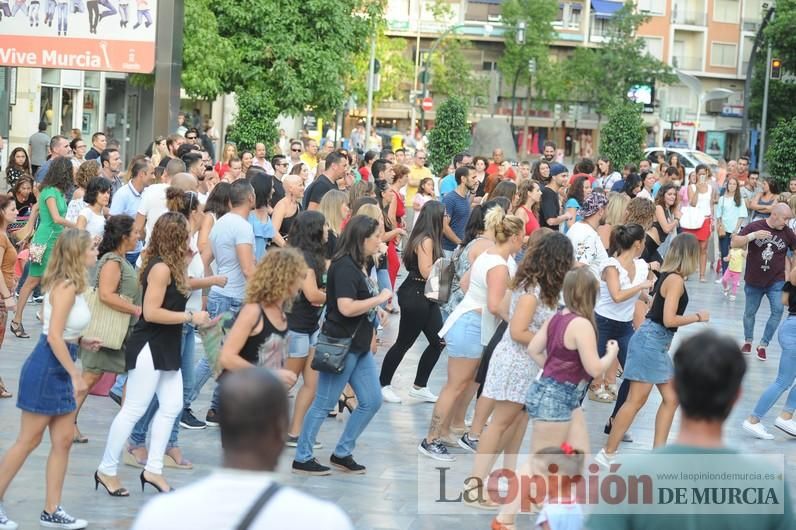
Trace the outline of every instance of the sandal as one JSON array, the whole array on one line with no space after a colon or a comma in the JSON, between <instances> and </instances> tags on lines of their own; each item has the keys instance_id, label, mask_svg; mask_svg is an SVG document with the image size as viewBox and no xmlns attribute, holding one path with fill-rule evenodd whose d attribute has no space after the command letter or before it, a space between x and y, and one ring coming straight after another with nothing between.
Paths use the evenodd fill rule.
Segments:
<instances>
[{"instance_id":1,"label":"sandal","mask_svg":"<svg viewBox=\"0 0 796 530\"><path fill-rule=\"evenodd\" d=\"M346 409L348 410L349 414L353 413L353 412L356 407L356 402L353 406L348 403L351 400L355 400L356 396L353 395L349 396L345 394L342 394L343 398L338 400L338 412L341 413Z\"/></svg>"},{"instance_id":2,"label":"sandal","mask_svg":"<svg viewBox=\"0 0 796 530\"><path fill-rule=\"evenodd\" d=\"M9 328L12 333L18 338L30 338L30 334L27 334L22 323L17 323L12 320Z\"/></svg>"},{"instance_id":3,"label":"sandal","mask_svg":"<svg viewBox=\"0 0 796 530\"><path fill-rule=\"evenodd\" d=\"M129 448L123 452L123 460L124 464L132 467L141 468L145 468L147 461L145 460L140 460L132 453L132 449Z\"/></svg>"},{"instance_id":4,"label":"sandal","mask_svg":"<svg viewBox=\"0 0 796 530\"><path fill-rule=\"evenodd\" d=\"M179 469L188 470L193 469L193 463L189 460L183 457L181 459L179 462L173 457L169 454L165 454L163 461L165 467Z\"/></svg>"},{"instance_id":5,"label":"sandal","mask_svg":"<svg viewBox=\"0 0 796 530\"><path fill-rule=\"evenodd\" d=\"M0 377L0 399L9 398L13 397L13 393L9 392L2 379Z\"/></svg>"},{"instance_id":6,"label":"sandal","mask_svg":"<svg viewBox=\"0 0 796 530\"><path fill-rule=\"evenodd\" d=\"M490 530L515 530L516 526L514 523L504 523L500 522L497 518L494 518L491 523Z\"/></svg>"}]
</instances>

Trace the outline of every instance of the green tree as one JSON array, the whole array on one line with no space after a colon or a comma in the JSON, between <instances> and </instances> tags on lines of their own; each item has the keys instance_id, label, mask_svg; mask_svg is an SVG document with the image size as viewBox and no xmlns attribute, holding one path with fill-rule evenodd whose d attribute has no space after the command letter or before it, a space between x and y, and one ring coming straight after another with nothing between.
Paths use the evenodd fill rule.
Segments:
<instances>
[{"instance_id":1,"label":"green tree","mask_svg":"<svg viewBox=\"0 0 796 530\"><path fill-rule=\"evenodd\" d=\"M469 147L471 140L469 127L467 122L468 106L465 99L454 96L449 98L440 105L436 114L435 127L428 133L429 143L429 162L433 171L437 172L446 167L455 155Z\"/></svg>"},{"instance_id":2,"label":"green tree","mask_svg":"<svg viewBox=\"0 0 796 530\"><path fill-rule=\"evenodd\" d=\"M257 142L262 142L268 145L274 145L279 138L274 124L280 112L274 102L275 98L266 92L248 89L242 89L234 93L238 109L232 126L228 132L229 139L236 143L239 151L243 149L253 150Z\"/></svg>"},{"instance_id":3,"label":"green tree","mask_svg":"<svg viewBox=\"0 0 796 530\"><path fill-rule=\"evenodd\" d=\"M796 128L796 116L786 120L781 120L771 131L765 157L767 164L766 168L769 174L775 178L784 190L793 173L793 168L796 167L796 137L793 133Z\"/></svg>"},{"instance_id":4,"label":"green tree","mask_svg":"<svg viewBox=\"0 0 796 530\"><path fill-rule=\"evenodd\" d=\"M783 62L784 69L792 72L796 72L796 32L793 31L796 26L796 0L776 0L776 11L773 19L768 25L765 32L768 41L774 43L777 53L776 57L780 58ZM761 64L766 63L764 58Z\"/></svg>"},{"instance_id":5,"label":"green tree","mask_svg":"<svg viewBox=\"0 0 796 530\"><path fill-rule=\"evenodd\" d=\"M615 167L622 167L627 164L636 163L643 158L643 147L646 137L646 128L643 120L641 106L627 101L621 101L607 109L607 124L601 129L600 142L600 153L610 159Z\"/></svg>"},{"instance_id":6,"label":"green tree","mask_svg":"<svg viewBox=\"0 0 796 530\"><path fill-rule=\"evenodd\" d=\"M374 106L383 101L406 101L409 95L414 74L414 63L405 53L407 40L403 38L392 38L385 35L384 26L380 25L377 33L376 56L381 65L379 90L374 92ZM370 46L365 48L353 58L351 73L346 82L346 92L352 96L359 105L364 105L367 100L367 91L370 57Z\"/></svg>"},{"instance_id":7,"label":"green tree","mask_svg":"<svg viewBox=\"0 0 796 530\"><path fill-rule=\"evenodd\" d=\"M498 67L503 76L512 88L512 94L516 94L516 89L520 80L525 81L530 80L529 63L532 60L536 62L539 82L536 87L540 92L545 91L553 92L557 85L547 76L555 74L555 69L549 61L549 46L555 36L552 25L558 11L558 2L554 0L507 0L501 6L501 18L507 29L504 35L505 49L498 63ZM521 23L525 24L523 39L518 43L518 28Z\"/></svg>"}]
</instances>

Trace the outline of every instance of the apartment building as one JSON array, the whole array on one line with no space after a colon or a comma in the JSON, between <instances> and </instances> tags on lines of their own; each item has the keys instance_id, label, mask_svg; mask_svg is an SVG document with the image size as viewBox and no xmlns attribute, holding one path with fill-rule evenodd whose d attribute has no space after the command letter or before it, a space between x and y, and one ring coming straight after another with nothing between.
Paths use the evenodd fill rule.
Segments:
<instances>
[{"instance_id":1,"label":"apartment building","mask_svg":"<svg viewBox=\"0 0 796 530\"><path fill-rule=\"evenodd\" d=\"M645 41L647 52L696 80L697 84L652 87L638 92L651 98L645 114L650 146L670 142L691 145L696 140L697 147L716 156L736 156L746 148L739 145L743 96L743 83L755 35L762 17L762 0L638 0L637 9L651 16L637 33ZM502 52L504 28L500 19L501 0L448 0L451 14L447 20L435 20L432 11L433 0L389 0L387 6L388 35L407 39L406 53L419 62L444 32L453 32L472 43L466 53L475 73L488 81L488 96L475 100L471 118L475 123L483 116L504 116L508 120L512 114L511 87L496 68ZM586 106L573 101L547 106L534 104L532 93L529 106L527 83L522 80L516 94L517 103L513 108L515 128L530 153L536 153L545 139L553 139L572 157L593 155L599 140L598 119ZM549 53L563 61L578 46L602 46L614 15L623 3L610 0L561 0L554 28L557 34ZM383 103L375 110L379 127L404 131L419 117L409 98L412 81L407 81L407 100ZM706 100L705 95L714 96L717 88L728 89L727 98ZM426 114L426 120L434 121L434 111ZM526 126L530 132L527 139L522 137ZM433 97L433 78L429 89Z\"/></svg>"}]
</instances>

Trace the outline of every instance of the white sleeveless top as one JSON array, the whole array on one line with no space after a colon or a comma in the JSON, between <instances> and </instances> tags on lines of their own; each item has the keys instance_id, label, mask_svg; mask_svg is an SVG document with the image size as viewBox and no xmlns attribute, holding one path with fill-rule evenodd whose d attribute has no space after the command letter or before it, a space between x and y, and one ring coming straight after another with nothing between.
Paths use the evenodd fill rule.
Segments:
<instances>
[{"instance_id":1,"label":"white sleeveless top","mask_svg":"<svg viewBox=\"0 0 796 530\"><path fill-rule=\"evenodd\" d=\"M89 325L91 318L91 313L83 294L79 294L75 296L75 301L68 315L63 333L63 338L68 341L73 341L79 338L85 329ZM43 320L42 334L46 335L48 334L52 310L52 306L50 302L49 292L44 296L42 322Z\"/></svg>"},{"instance_id":2,"label":"white sleeveless top","mask_svg":"<svg viewBox=\"0 0 796 530\"><path fill-rule=\"evenodd\" d=\"M616 258L610 257L602 266L599 279L600 290L594 311L602 317L621 322L632 322L635 304L639 297L640 293L622 302L615 302L611 296L606 282L601 275L607 267L615 267L619 273L620 290L624 290L638 285L647 279L649 271L649 266L643 259L634 259L635 271L635 278L630 278L629 273Z\"/></svg>"},{"instance_id":3,"label":"white sleeveless top","mask_svg":"<svg viewBox=\"0 0 796 530\"><path fill-rule=\"evenodd\" d=\"M481 309L481 339L482 345L486 346L492 337L501 319L488 311L487 306L487 274L494 267L504 265L508 266L510 278L514 276L517 268L516 263L512 256L507 260L496 254L486 252L477 257L470 270L470 276L469 287L463 299L455 308L444 324L438 335L443 338L459 318L466 313L477 309Z\"/></svg>"}]
</instances>

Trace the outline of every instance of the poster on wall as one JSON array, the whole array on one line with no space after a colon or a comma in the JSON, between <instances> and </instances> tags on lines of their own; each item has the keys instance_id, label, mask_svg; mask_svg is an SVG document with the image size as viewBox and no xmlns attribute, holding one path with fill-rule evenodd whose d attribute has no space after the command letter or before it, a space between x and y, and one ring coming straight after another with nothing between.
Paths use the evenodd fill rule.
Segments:
<instances>
[{"instance_id":1,"label":"poster on wall","mask_svg":"<svg viewBox=\"0 0 796 530\"><path fill-rule=\"evenodd\" d=\"M707 131L705 138L705 153L716 158L723 158L725 152L726 138L726 133L718 131Z\"/></svg>"},{"instance_id":2,"label":"poster on wall","mask_svg":"<svg viewBox=\"0 0 796 530\"><path fill-rule=\"evenodd\" d=\"M0 66L106 71L105 72L151 73L155 65L155 53L157 0L0 0Z\"/></svg>"}]
</instances>

